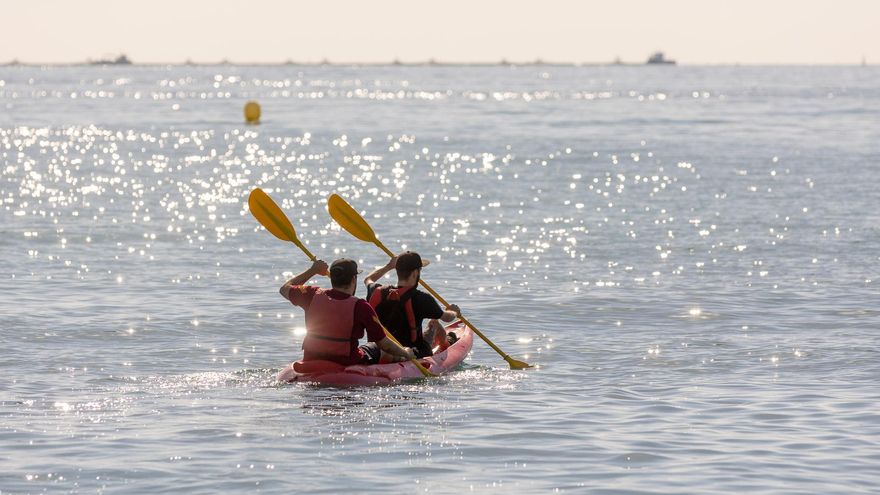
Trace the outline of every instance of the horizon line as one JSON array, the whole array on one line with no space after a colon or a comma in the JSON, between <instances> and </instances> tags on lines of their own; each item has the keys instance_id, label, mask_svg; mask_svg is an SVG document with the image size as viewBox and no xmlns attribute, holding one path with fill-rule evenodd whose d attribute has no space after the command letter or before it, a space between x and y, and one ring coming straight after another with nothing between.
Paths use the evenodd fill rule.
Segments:
<instances>
[{"instance_id":1,"label":"horizon line","mask_svg":"<svg viewBox=\"0 0 880 495\"><path fill-rule=\"evenodd\" d=\"M189 60L178 62L162 62L156 61L119 63L105 60L66 62L31 62L14 59L0 63L0 67L68 67L91 66L100 67L127 66L154 67L161 66L341 66L357 67L361 66L388 67L461 67L512 66L601 67L616 66L639 67L662 66L666 67L685 66L860 66L877 65L868 62L864 58L859 62L698 62L694 63L673 61L668 63L627 62L617 60L613 61L597 62L551 61L539 59L528 61L513 61L505 59L494 61L475 61L471 62L455 61L439 61L434 58L422 61L403 61L396 59L389 61L356 62L352 61L331 61L326 59L319 61L297 61L289 59L282 61L256 61L244 62L225 59L204 62Z\"/></svg>"}]
</instances>

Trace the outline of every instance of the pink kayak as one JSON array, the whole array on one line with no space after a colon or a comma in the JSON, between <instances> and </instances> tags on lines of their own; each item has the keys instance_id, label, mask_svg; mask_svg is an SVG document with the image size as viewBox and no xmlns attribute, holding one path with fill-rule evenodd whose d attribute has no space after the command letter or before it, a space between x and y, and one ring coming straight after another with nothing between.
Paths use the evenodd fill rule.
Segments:
<instances>
[{"instance_id":1,"label":"pink kayak","mask_svg":"<svg viewBox=\"0 0 880 495\"><path fill-rule=\"evenodd\" d=\"M311 361L307 362L297 361L284 368L277 376L278 381L287 383L302 382L338 386L355 386L382 385L402 380L423 378L421 371L410 361L385 364L345 366L327 361ZM446 328L447 332L454 332L459 340L441 352L420 360L421 364L430 371L438 375L448 372L462 362L471 350L473 342L473 332L459 320Z\"/></svg>"}]
</instances>

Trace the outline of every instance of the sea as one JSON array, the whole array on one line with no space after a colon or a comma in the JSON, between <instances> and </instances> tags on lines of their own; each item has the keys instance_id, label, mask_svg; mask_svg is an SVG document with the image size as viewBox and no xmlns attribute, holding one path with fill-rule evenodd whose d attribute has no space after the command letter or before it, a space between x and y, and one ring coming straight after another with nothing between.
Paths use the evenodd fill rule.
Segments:
<instances>
[{"instance_id":1,"label":"sea","mask_svg":"<svg viewBox=\"0 0 880 495\"><path fill-rule=\"evenodd\" d=\"M880 493L880 66L306 66L2 66L0 74L0 493L382 493L812 494ZM371 388L334 388L275 382L277 372L301 356L304 314L279 295L279 286L311 264L299 249L270 235L248 212L247 194L258 186L270 195L288 215L300 240L320 259L354 258L366 272L389 261L383 252L340 229L327 212L327 197L336 192L360 212L389 250L416 250L431 262L421 276L500 349L534 367L515 371L481 339L461 366L445 376ZM262 105L260 124L246 125L242 109L249 100Z\"/></svg>"}]
</instances>

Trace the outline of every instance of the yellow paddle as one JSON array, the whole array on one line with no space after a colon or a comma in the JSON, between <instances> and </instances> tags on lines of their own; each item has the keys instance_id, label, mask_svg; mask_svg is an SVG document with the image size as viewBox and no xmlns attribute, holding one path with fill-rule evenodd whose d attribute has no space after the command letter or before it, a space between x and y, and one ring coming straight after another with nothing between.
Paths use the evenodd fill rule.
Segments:
<instances>
[{"instance_id":1,"label":"yellow paddle","mask_svg":"<svg viewBox=\"0 0 880 495\"><path fill-rule=\"evenodd\" d=\"M248 200L249 208L251 213L258 221L262 225L271 233L280 240L292 242L298 247L308 256L311 261L315 261L316 257L301 243L297 237L295 230L287 217L274 201L260 188L256 188L250 192Z\"/></svg>"},{"instance_id":2,"label":"yellow paddle","mask_svg":"<svg viewBox=\"0 0 880 495\"><path fill-rule=\"evenodd\" d=\"M341 227L360 240L374 244L391 257L396 256L380 242L372 229L363 217L346 202L343 198L336 194L332 194L328 200L328 209L331 216ZM532 367L528 363L514 359L505 353L490 340L464 317L460 316L461 320L467 325L483 340L508 362L511 369L522 369ZM420 279L419 283L438 300L448 308L449 304L424 281Z\"/></svg>"},{"instance_id":3,"label":"yellow paddle","mask_svg":"<svg viewBox=\"0 0 880 495\"><path fill-rule=\"evenodd\" d=\"M284 241L292 242L308 256L310 260L315 261L316 257L300 242L291 223L285 214L267 194L259 188L255 188L250 194L248 200L249 208L253 216L270 232L276 237ZM437 376L428 370L415 359L409 359L426 377ZM399 343L380 322L385 335L398 345Z\"/></svg>"}]
</instances>

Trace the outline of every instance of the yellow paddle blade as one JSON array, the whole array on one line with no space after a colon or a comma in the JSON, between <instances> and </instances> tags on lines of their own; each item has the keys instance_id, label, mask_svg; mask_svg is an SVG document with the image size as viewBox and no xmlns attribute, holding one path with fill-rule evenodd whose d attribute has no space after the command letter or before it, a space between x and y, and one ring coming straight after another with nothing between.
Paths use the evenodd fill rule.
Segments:
<instances>
[{"instance_id":1,"label":"yellow paddle blade","mask_svg":"<svg viewBox=\"0 0 880 495\"><path fill-rule=\"evenodd\" d=\"M505 359L508 363L511 369L517 370L531 368L532 365L522 361L514 359L508 356Z\"/></svg>"},{"instance_id":2,"label":"yellow paddle blade","mask_svg":"<svg viewBox=\"0 0 880 495\"><path fill-rule=\"evenodd\" d=\"M288 218L278 206L264 191L259 188L255 188L250 194L248 200L249 208L252 215L271 233L276 237L282 240L298 243L298 241L295 230Z\"/></svg>"},{"instance_id":3,"label":"yellow paddle blade","mask_svg":"<svg viewBox=\"0 0 880 495\"><path fill-rule=\"evenodd\" d=\"M281 240L292 242L304 252L310 260L315 261L316 257L300 242L292 225L288 218L272 199L263 191L259 188L255 188L250 194L248 199L249 209L252 214L268 231ZM322 275L328 275L327 272Z\"/></svg>"},{"instance_id":4,"label":"yellow paddle blade","mask_svg":"<svg viewBox=\"0 0 880 495\"><path fill-rule=\"evenodd\" d=\"M328 210L332 218L345 230L360 240L373 243L377 242L376 236L373 230L358 212L345 201L342 197L337 194L332 194L328 200Z\"/></svg>"}]
</instances>

